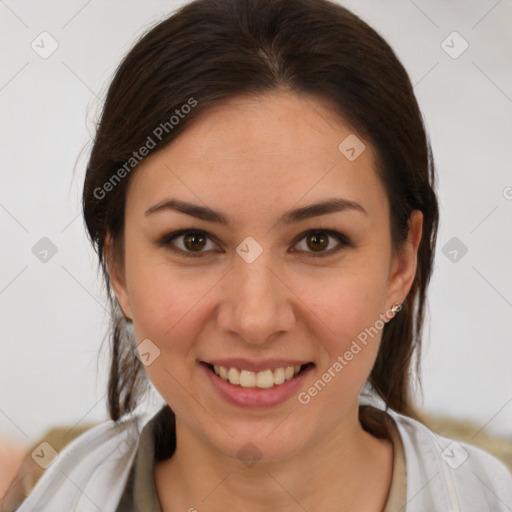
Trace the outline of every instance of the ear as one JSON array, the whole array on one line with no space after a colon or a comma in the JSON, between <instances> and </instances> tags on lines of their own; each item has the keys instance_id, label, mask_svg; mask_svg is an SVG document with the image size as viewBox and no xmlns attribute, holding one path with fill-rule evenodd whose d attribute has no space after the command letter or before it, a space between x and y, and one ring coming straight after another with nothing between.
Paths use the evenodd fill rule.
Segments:
<instances>
[{"instance_id":1,"label":"ear","mask_svg":"<svg viewBox=\"0 0 512 512\"><path fill-rule=\"evenodd\" d=\"M397 302L402 304L406 298L409 292L415 277L417 265L417 254L422 235L423 215L421 211L417 210L412 210L409 220L409 231L407 239L398 252L394 254L391 269L388 287L388 304L391 305Z\"/></svg>"},{"instance_id":2,"label":"ear","mask_svg":"<svg viewBox=\"0 0 512 512\"><path fill-rule=\"evenodd\" d=\"M107 232L103 250L104 257L108 270L110 285L115 294L121 310L125 317L129 319L133 318L129 297L127 290L124 267L118 260L120 259L114 255L114 242L109 232Z\"/></svg>"}]
</instances>

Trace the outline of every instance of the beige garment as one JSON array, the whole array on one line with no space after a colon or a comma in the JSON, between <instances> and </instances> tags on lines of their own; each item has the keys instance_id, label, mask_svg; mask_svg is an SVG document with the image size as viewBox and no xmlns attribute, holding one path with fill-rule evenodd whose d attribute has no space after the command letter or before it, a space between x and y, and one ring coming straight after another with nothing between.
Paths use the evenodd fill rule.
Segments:
<instances>
[{"instance_id":1,"label":"beige garment","mask_svg":"<svg viewBox=\"0 0 512 512\"><path fill-rule=\"evenodd\" d=\"M401 512L405 511L407 490L406 487L407 480L406 475L406 464L403 445L399 431L393 419L385 411L369 406L360 406L360 410L359 417L364 429L377 437L388 439L392 441L394 450L394 455L392 479L387 501L385 506L383 512Z\"/></svg>"}]
</instances>

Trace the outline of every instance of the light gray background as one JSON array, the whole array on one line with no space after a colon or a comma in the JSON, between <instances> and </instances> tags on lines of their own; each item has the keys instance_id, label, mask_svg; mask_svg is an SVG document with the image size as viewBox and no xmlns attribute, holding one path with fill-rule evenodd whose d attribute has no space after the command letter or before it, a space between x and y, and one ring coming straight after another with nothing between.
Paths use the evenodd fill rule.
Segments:
<instances>
[{"instance_id":1,"label":"light gray background","mask_svg":"<svg viewBox=\"0 0 512 512\"><path fill-rule=\"evenodd\" d=\"M1 261L0 270L0 431L31 443L50 426L65 423L71 426L105 419L106 352L98 361L98 353L106 328L105 299L96 269L96 258L85 236L79 202L88 148L108 83L120 60L144 30L183 3L167 1L0 1L1 190L0 195ZM512 1L371 0L341 2L372 25L387 39L409 72L430 133L438 169L441 222L435 272L430 293L430 327L426 333L423 360L423 398L417 397L425 410L471 419L495 434L512 435L512 171L512 35L510 28ZM58 43L58 50L44 60L30 46L46 30ZM58 253L45 263L36 258L31 248L44 236L57 245ZM469 249L455 264L441 250L455 236ZM463 41L448 36L456 30L470 46L455 60L442 47L443 40L457 52ZM155 394L149 408L162 402Z\"/></svg>"}]
</instances>

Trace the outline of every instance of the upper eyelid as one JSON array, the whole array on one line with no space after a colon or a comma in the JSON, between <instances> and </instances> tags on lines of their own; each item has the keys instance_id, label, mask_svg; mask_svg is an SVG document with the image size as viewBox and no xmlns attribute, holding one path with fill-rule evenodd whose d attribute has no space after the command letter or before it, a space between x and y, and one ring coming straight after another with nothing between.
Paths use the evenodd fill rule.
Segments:
<instances>
[{"instance_id":1,"label":"upper eyelid","mask_svg":"<svg viewBox=\"0 0 512 512\"><path fill-rule=\"evenodd\" d=\"M337 240L338 244L343 244L350 245L351 243L350 239L343 233L332 229L324 228L312 228L304 231L295 237L292 241L294 245L301 241L309 234L317 232L328 234L328 236ZM178 230L162 237L161 241L163 245L169 244L174 240L183 236L189 233L201 234L218 245L218 238L203 229L191 228ZM199 254L211 252L212 251L186 251L176 246L177 251L182 251L188 254ZM318 253L319 254L329 254L332 250L331 250ZM305 251L297 251L301 253Z\"/></svg>"}]
</instances>

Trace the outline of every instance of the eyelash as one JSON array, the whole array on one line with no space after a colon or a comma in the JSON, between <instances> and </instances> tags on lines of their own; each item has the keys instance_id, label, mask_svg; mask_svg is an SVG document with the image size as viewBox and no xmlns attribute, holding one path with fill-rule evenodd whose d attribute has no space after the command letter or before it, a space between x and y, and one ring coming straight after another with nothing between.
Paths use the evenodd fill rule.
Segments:
<instances>
[{"instance_id":1,"label":"eyelash","mask_svg":"<svg viewBox=\"0 0 512 512\"><path fill-rule=\"evenodd\" d=\"M297 252L303 252L305 256L314 258L331 256L337 253L342 249L346 247L355 247L350 239L345 235L336 231L327 229L313 229L305 232L298 236L294 241L294 246L311 234L325 234L335 239L340 243L337 248L322 252L316 253L312 252L296 251ZM172 241L187 234L201 235L213 242L213 237L205 231L194 229L184 229L167 234L158 241L158 245L168 248L177 254L182 257L201 257L210 251L202 251L198 252L186 251L175 246Z\"/></svg>"}]
</instances>

